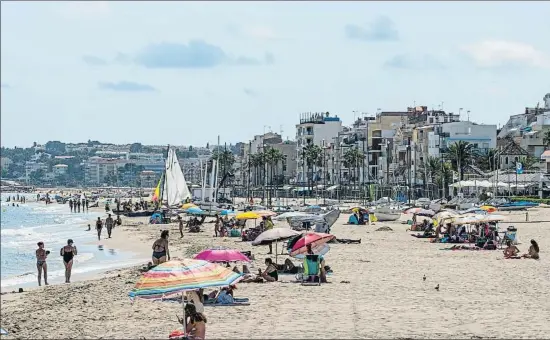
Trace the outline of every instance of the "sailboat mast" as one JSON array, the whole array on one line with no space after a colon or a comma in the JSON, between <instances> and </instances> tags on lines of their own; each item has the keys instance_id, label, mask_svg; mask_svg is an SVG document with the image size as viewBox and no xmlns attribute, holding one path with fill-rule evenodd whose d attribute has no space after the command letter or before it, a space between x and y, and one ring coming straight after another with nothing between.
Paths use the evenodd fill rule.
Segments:
<instances>
[{"instance_id":1,"label":"sailboat mast","mask_svg":"<svg viewBox=\"0 0 550 340\"><path fill-rule=\"evenodd\" d=\"M164 190L166 193L167 201L167 205L169 208L168 198L169 196L167 182L167 168L170 164L171 161L170 156L170 145L168 145L167 148L167 155L165 165L165 173L163 187L165 188ZM164 192L163 191L163 195L161 198L161 204L162 202L162 197L164 196Z\"/></svg>"}]
</instances>

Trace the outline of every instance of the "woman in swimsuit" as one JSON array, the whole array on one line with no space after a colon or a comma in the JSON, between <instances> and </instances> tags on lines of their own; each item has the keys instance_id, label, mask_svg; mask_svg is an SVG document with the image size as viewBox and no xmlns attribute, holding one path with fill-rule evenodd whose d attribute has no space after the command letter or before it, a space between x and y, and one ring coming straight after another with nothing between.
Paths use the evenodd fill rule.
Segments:
<instances>
[{"instance_id":1,"label":"woman in swimsuit","mask_svg":"<svg viewBox=\"0 0 550 340\"><path fill-rule=\"evenodd\" d=\"M77 250L76 246L73 246L74 243L72 239L68 239L67 244L67 245L62 248L61 249L60 254L63 258L63 260L65 267L65 279L66 277L65 283L70 283L71 272L73 263L73 259L77 254Z\"/></svg>"},{"instance_id":2,"label":"woman in swimsuit","mask_svg":"<svg viewBox=\"0 0 550 340\"><path fill-rule=\"evenodd\" d=\"M271 258L266 258L265 261L266 266L267 266L264 272L261 272L261 270L259 270L259 276L260 276L267 281L270 282L278 281L278 275L277 268L274 264Z\"/></svg>"},{"instance_id":3,"label":"woman in swimsuit","mask_svg":"<svg viewBox=\"0 0 550 340\"><path fill-rule=\"evenodd\" d=\"M531 245L529 249L528 254L524 254L523 256L524 258L539 259L539 247L537 243L533 238L530 242L531 242Z\"/></svg>"},{"instance_id":4,"label":"woman in swimsuit","mask_svg":"<svg viewBox=\"0 0 550 340\"><path fill-rule=\"evenodd\" d=\"M195 305L191 303L185 304L185 316L187 319L187 323L186 332L190 335L189 339L204 340L206 331L205 325L207 322L207 320L203 313L197 312ZM183 320L178 317L179 322L183 325Z\"/></svg>"},{"instance_id":5,"label":"woman in swimsuit","mask_svg":"<svg viewBox=\"0 0 550 340\"><path fill-rule=\"evenodd\" d=\"M42 242L38 242L37 244L39 248L36 251L37 266L38 274L38 285L41 286L41 282L42 270L44 274L44 281L45 285L48 285L47 278L47 268L46 259L50 252L45 250L44 247L44 243Z\"/></svg>"},{"instance_id":6,"label":"woman in swimsuit","mask_svg":"<svg viewBox=\"0 0 550 340\"><path fill-rule=\"evenodd\" d=\"M507 240L506 244L507 246L503 252L504 254L504 258L508 259L519 258L518 253L519 255L519 250L515 245L514 246L510 240Z\"/></svg>"},{"instance_id":7,"label":"woman in swimsuit","mask_svg":"<svg viewBox=\"0 0 550 340\"><path fill-rule=\"evenodd\" d=\"M170 256L168 246L168 241L169 231L164 229L161 233L161 237L155 241L152 247L153 250L152 259L153 264L156 265L166 262L166 259L170 260Z\"/></svg>"}]
</instances>

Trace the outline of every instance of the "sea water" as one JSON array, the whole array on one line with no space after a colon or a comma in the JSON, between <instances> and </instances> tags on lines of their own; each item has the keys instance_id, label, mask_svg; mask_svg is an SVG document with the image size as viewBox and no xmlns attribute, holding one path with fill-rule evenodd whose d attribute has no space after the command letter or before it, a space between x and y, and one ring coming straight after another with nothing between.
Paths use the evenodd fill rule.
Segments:
<instances>
[{"instance_id":1,"label":"sea water","mask_svg":"<svg viewBox=\"0 0 550 340\"><path fill-rule=\"evenodd\" d=\"M94 221L99 216L105 218L104 213L98 212L89 212L71 213L68 204L60 204L54 203L46 205L44 201L36 202L36 195L26 194L27 203L6 202L7 197L18 195L11 193L1 193L1 221L0 226L1 258L1 287L19 287L37 283L37 273L35 252L39 241L44 242L46 250L50 251L47 261L49 283L64 282L64 264L59 250L66 244L68 239L72 239L78 250L78 255L73 259L72 280L77 279L79 274L116 268L138 263L134 254L127 252L122 252L97 245L97 235ZM113 233L113 238L116 237L116 228ZM91 231L86 230L91 223Z\"/></svg>"}]
</instances>

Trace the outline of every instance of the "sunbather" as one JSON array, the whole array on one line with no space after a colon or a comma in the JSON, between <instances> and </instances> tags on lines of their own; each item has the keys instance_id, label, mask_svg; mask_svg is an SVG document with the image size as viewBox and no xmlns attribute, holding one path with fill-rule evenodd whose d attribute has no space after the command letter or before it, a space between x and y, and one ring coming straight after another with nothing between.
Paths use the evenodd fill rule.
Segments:
<instances>
[{"instance_id":1,"label":"sunbather","mask_svg":"<svg viewBox=\"0 0 550 340\"><path fill-rule=\"evenodd\" d=\"M531 242L531 245L529 249L528 254L524 254L522 257L526 258L537 259L538 261L539 257L539 247L537 243L533 238L530 242Z\"/></svg>"},{"instance_id":2,"label":"sunbather","mask_svg":"<svg viewBox=\"0 0 550 340\"><path fill-rule=\"evenodd\" d=\"M199 339L204 340L206 331L205 324L208 322L204 314L197 312L195 305L191 303L187 303L185 307L185 315L187 319L187 323L186 332L190 335L190 339ZM183 325L183 320L178 317L178 321Z\"/></svg>"},{"instance_id":3,"label":"sunbather","mask_svg":"<svg viewBox=\"0 0 550 340\"><path fill-rule=\"evenodd\" d=\"M517 255L520 253L519 249L514 245L512 243L509 239L506 243L507 246L503 252L504 254L504 258L519 258Z\"/></svg>"},{"instance_id":4,"label":"sunbather","mask_svg":"<svg viewBox=\"0 0 550 340\"><path fill-rule=\"evenodd\" d=\"M361 243L361 239L356 240L348 239L335 238L335 241L338 243L347 244L356 243L354 244L359 244Z\"/></svg>"},{"instance_id":5,"label":"sunbather","mask_svg":"<svg viewBox=\"0 0 550 340\"><path fill-rule=\"evenodd\" d=\"M296 266L294 264L291 260L287 258L284 263L283 265L277 265L279 271L286 274L296 274L299 272L299 268Z\"/></svg>"},{"instance_id":6,"label":"sunbather","mask_svg":"<svg viewBox=\"0 0 550 340\"><path fill-rule=\"evenodd\" d=\"M235 303L234 297L233 296L233 292L234 286L229 286L231 287L225 287L221 289L216 299L216 303L223 304L231 304Z\"/></svg>"},{"instance_id":7,"label":"sunbather","mask_svg":"<svg viewBox=\"0 0 550 340\"><path fill-rule=\"evenodd\" d=\"M260 268L259 271L259 276L260 276L267 281L270 282L278 281L278 275L277 268L273 262L271 258L266 258L265 261L266 267L265 271L262 272Z\"/></svg>"}]
</instances>

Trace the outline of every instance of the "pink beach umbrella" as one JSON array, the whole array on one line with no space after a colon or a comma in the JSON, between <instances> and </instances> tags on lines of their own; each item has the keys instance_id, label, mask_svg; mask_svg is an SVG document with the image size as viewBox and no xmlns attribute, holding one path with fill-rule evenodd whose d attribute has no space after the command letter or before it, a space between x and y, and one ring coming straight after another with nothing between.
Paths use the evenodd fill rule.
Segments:
<instances>
[{"instance_id":1,"label":"pink beach umbrella","mask_svg":"<svg viewBox=\"0 0 550 340\"><path fill-rule=\"evenodd\" d=\"M194 257L194 259L207 261L210 262L250 262L250 259L243 254L239 250L233 249L208 249L201 252Z\"/></svg>"}]
</instances>

